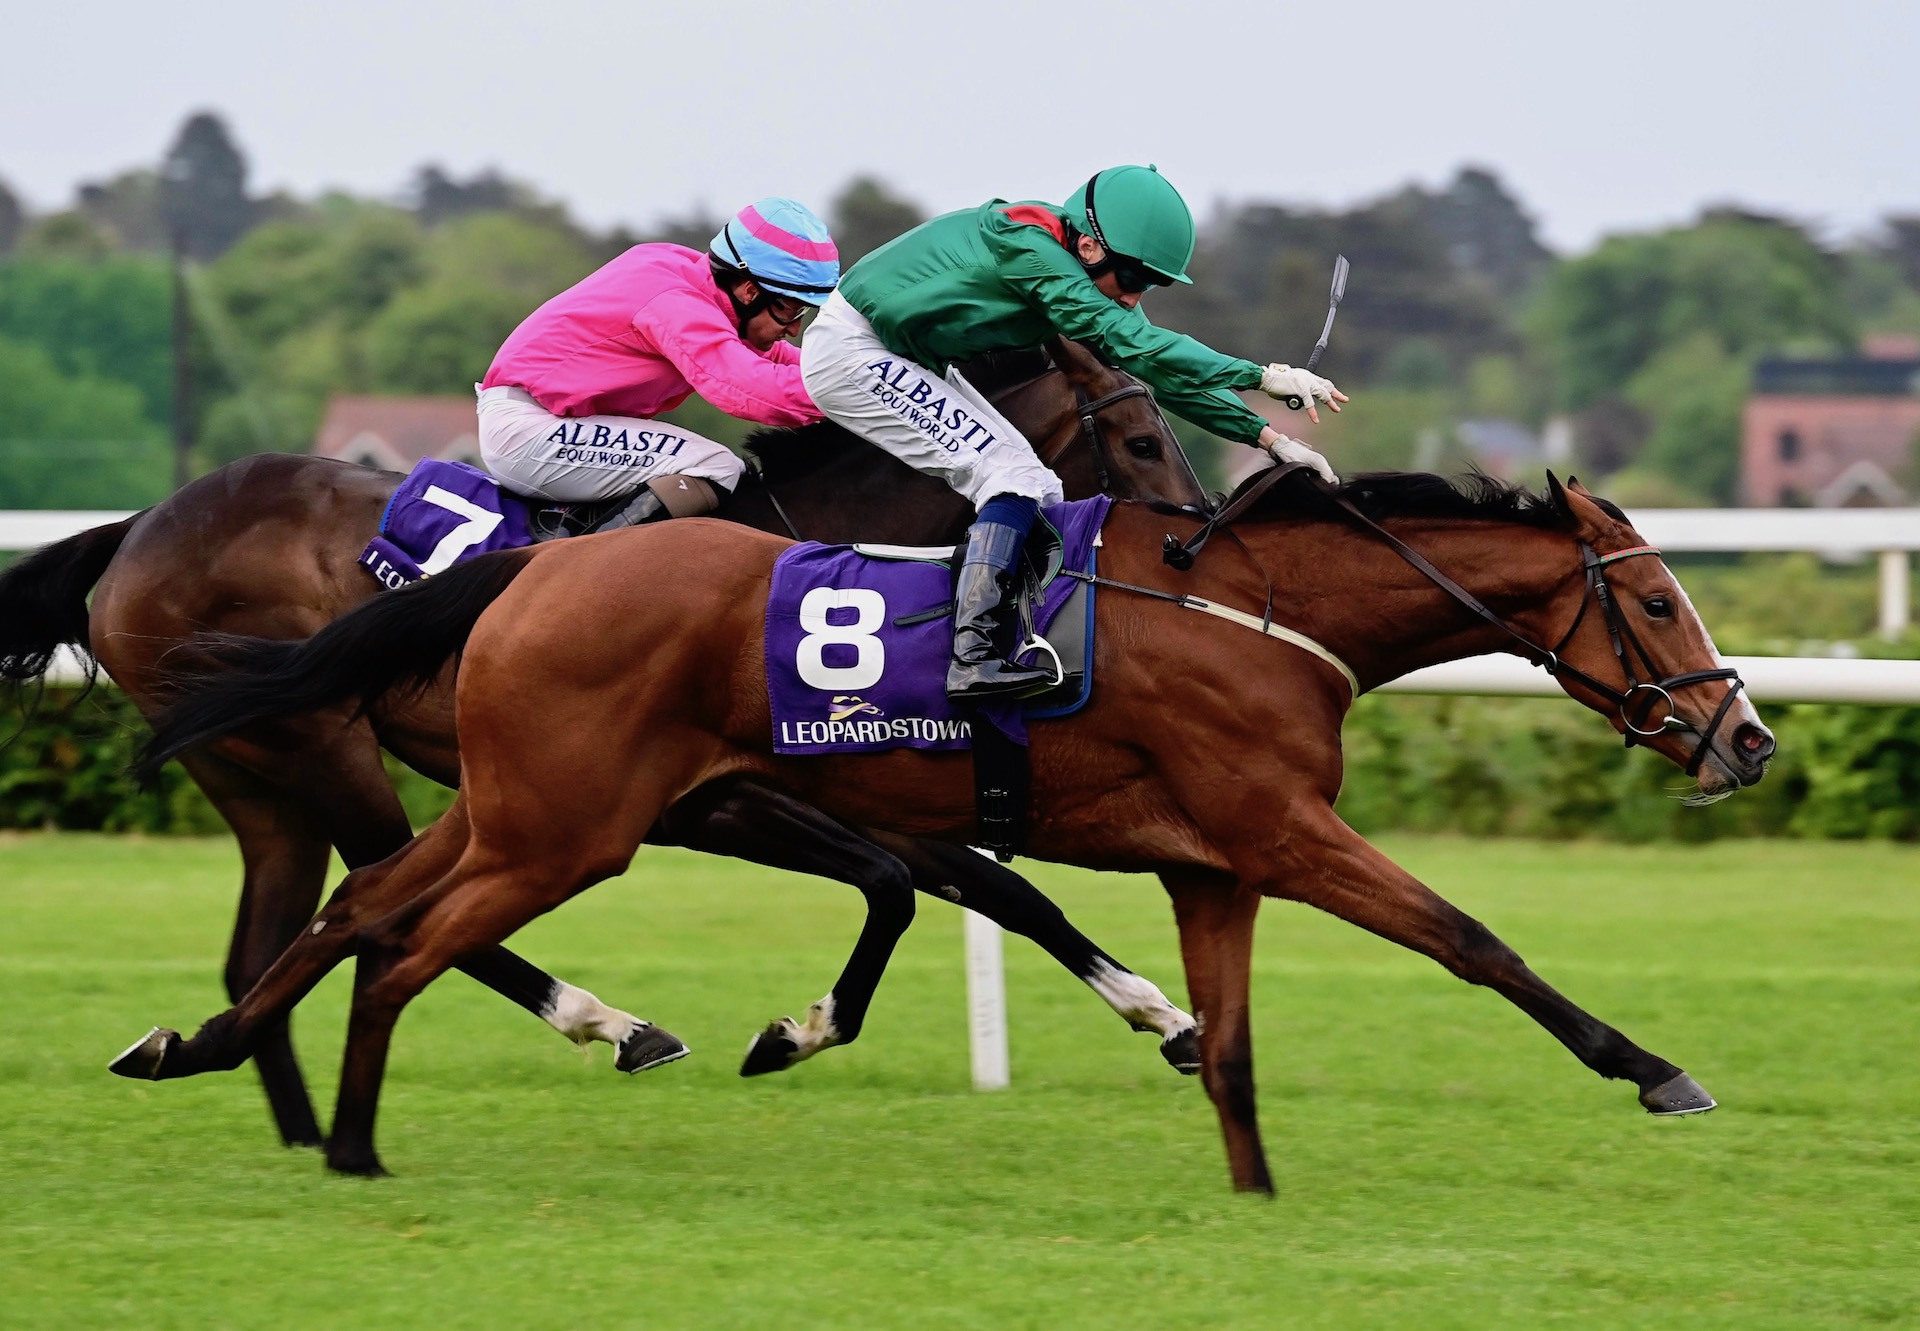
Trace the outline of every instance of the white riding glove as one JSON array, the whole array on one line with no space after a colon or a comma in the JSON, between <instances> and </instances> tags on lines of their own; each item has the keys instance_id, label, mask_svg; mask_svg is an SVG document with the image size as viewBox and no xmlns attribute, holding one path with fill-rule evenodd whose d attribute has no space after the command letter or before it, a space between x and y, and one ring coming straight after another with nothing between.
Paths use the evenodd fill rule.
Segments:
<instances>
[{"instance_id":1,"label":"white riding glove","mask_svg":"<svg viewBox=\"0 0 1920 1331\"><path fill-rule=\"evenodd\" d=\"M1311 466L1328 484L1337 484L1339 479L1327 460L1322 454L1305 444L1284 435L1279 435L1267 449L1280 464L1299 462Z\"/></svg>"},{"instance_id":2,"label":"white riding glove","mask_svg":"<svg viewBox=\"0 0 1920 1331\"><path fill-rule=\"evenodd\" d=\"M1306 409L1317 422L1316 402L1325 403L1338 412L1339 404L1347 400L1332 382L1307 370L1274 363L1263 369L1260 387L1268 395L1281 400L1294 410Z\"/></svg>"}]
</instances>

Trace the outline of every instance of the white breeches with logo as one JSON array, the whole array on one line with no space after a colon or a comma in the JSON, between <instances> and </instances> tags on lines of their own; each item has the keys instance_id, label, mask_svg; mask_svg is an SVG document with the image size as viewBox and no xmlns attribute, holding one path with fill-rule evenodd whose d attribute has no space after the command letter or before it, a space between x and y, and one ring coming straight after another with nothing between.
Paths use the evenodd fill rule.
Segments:
<instances>
[{"instance_id":1,"label":"white breeches with logo","mask_svg":"<svg viewBox=\"0 0 1920 1331\"><path fill-rule=\"evenodd\" d=\"M835 292L808 329L802 344L801 377L819 409L828 417L920 471L937 476L979 507L996 495L1011 494L1050 504L1063 500L1061 482L1036 456L1030 443L954 369L942 377L885 347L866 318Z\"/></svg>"},{"instance_id":2,"label":"white breeches with logo","mask_svg":"<svg viewBox=\"0 0 1920 1331\"><path fill-rule=\"evenodd\" d=\"M699 477L731 492L745 470L743 462L723 445L671 424L655 420L606 415L566 418L553 416L523 389L498 387L478 391L479 452L487 471L511 491L538 499L561 502L601 501L630 494L659 476Z\"/></svg>"}]
</instances>

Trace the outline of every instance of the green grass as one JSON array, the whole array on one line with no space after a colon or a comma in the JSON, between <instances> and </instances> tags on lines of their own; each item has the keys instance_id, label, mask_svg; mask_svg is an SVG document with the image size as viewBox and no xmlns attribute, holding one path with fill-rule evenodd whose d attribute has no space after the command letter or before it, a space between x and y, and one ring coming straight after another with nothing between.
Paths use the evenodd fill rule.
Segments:
<instances>
[{"instance_id":1,"label":"green grass","mask_svg":"<svg viewBox=\"0 0 1920 1331\"><path fill-rule=\"evenodd\" d=\"M217 978L238 879L227 843L32 836L0 842L0 1326L1030 1327L1911 1325L1920 1318L1919 850L1879 845L1731 843L1687 850L1397 839L1387 849L1520 950L1551 982L1704 1081L1725 1107L1699 1120L1651 1120L1625 1085L1599 1082L1508 1005L1343 924L1276 902L1264 911L1253 994L1264 1124L1281 1194L1272 1202L1230 1194L1216 1124L1204 1096L1031 946L1009 943L1014 1088L992 1096L968 1090L958 913L924 901L860 1042L779 1077L740 1082L734 1068L751 1031L819 996L837 971L857 919L853 892L687 855L646 852L633 873L526 930L516 944L535 960L687 1038L693 1059L628 1080L458 975L424 994L399 1028L380 1141L392 1180L328 1178L314 1155L275 1146L251 1072L144 1087L109 1077L103 1062L154 1022L190 1028L225 1004ZM1036 877L1092 936L1181 996L1169 911L1153 881L1040 868ZM326 1113L343 1026L344 971L305 1004L296 1026Z\"/></svg>"}]
</instances>

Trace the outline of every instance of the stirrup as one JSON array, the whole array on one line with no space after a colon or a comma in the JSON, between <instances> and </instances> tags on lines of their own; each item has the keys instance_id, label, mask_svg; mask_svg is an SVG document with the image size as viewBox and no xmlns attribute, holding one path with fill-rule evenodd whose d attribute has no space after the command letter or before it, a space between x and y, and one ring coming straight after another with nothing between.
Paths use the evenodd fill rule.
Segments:
<instances>
[{"instance_id":1,"label":"stirrup","mask_svg":"<svg viewBox=\"0 0 1920 1331\"><path fill-rule=\"evenodd\" d=\"M1026 642L1017 648L1010 659L1010 664L1018 664L1017 658L1033 651L1042 651L1051 658L1054 677L1045 687L1045 691L1060 687L1065 682L1066 672L1060 655L1050 642L1036 633L1030 633Z\"/></svg>"}]
</instances>

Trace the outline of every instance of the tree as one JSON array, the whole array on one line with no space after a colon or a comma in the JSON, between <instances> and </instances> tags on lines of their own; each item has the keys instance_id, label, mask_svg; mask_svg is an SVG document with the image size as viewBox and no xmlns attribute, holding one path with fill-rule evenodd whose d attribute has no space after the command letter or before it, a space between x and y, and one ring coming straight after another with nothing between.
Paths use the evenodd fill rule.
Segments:
<instances>
[{"instance_id":1,"label":"tree","mask_svg":"<svg viewBox=\"0 0 1920 1331\"><path fill-rule=\"evenodd\" d=\"M4 181L0 181L0 258L10 253L18 243L25 229L26 219L24 208Z\"/></svg>"},{"instance_id":2,"label":"tree","mask_svg":"<svg viewBox=\"0 0 1920 1331\"><path fill-rule=\"evenodd\" d=\"M65 373L46 349L0 335L0 382L6 385L7 410L0 414L0 508L71 507L141 507L162 498L169 490L170 462L162 432L147 416L139 392L130 385L88 373Z\"/></svg>"},{"instance_id":3,"label":"tree","mask_svg":"<svg viewBox=\"0 0 1920 1331\"><path fill-rule=\"evenodd\" d=\"M1538 239L1534 223L1491 170L1471 166L1461 168L1444 192L1429 197L1424 212L1426 223L1437 233L1455 265L1485 277L1504 298L1511 299L1521 295L1548 266L1553 256Z\"/></svg>"},{"instance_id":4,"label":"tree","mask_svg":"<svg viewBox=\"0 0 1920 1331\"><path fill-rule=\"evenodd\" d=\"M586 237L571 220L564 206L543 201L532 186L505 176L490 167L461 182L434 163L419 168L409 188L415 214L426 227L433 228L450 221L487 213L508 213L570 234L583 243Z\"/></svg>"},{"instance_id":5,"label":"tree","mask_svg":"<svg viewBox=\"0 0 1920 1331\"><path fill-rule=\"evenodd\" d=\"M168 245L168 226L162 207L161 177L155 170L142 169L124 172L106 181L81 184L77 192L77 210L115 238L119 249L149 251L163 251Z\"/></svg>"},{"instance_id":6,"label":"tree","mask_svg":"<svg viewBox=\"0 0 1920 1331\"><path fill-rule=\"evenodd\" d=\"M161 203L164 222L188 255L201 259L215 259L235 243L252 222L252 211L246 191L247 165L221 118L210 112L197 112L184 123L161 165Z\"/></svg>"},{"instance_id":7,"label":"tree","mask_svg":"<svg viewBox=\"0 0 1920 1331\"><path fill-rule=\"evenodd\" d=\"M1627 395L1657 422L1636 459L1636 470L1667 476L1688 491L1724 504L1733 502L1740 461L1741 419L1751 374L1745 361L1729 353L1712 332L1701 330L1656 355L1628 384Z\"/></svg>"},{"instance_id":8,"label":"tree","mask_svg":"<svg viewBox=\"0 0 1920 1331\"><path fill-rule=\"evenodd\" d=\"M507 291L442 280L400 293L365 330L364 354L375 388L390 392L461 393L482 377L503 340L533 307L526 298Z\"/></svg>"},{"instance_id":9,"label":"tree","mask_svg":"<svg viewBox=\"0 0 1920 1331\"><path fill-rule=\"evenodd\" d=\"M1562 405L1577 410L1618 389L1664 349L1705 331L1728 353L1745 356L1804 337L1839 349L1853 342L1853 318L1842 297L1836 261L1794 226L1767 219L1723 214L1693 226L1656 233L1609 237L1591 254L1561 264L1550 274L1529 316L1529 326L1555 365Z\"/></svg>"},{"instance_id":10,"label":"tree","mask_svg":"<svg viewBox=\"0 0 1920 1331\"><path fill-rule=\"evenodd\" d=\"M843 270L870 252L926 220L924 211L911 201L892 192L885 183L871 176L858 176L848 182L830 204L829 226L839 252Z\"/></svg>"},{"instance_id":11,"label":"tree","mask_svg":"<svg viewBox=\"0 0 1920 1331\"><path fill-rule=\"evenodd\" d=\"M1354 271L1328 358L1327 371L1341 381L1363 380L1380 372L1390 352L1405 339L1422 338L1442 351L1456 376L1478 355L1514 349L1509 319L1490 283L1455 266L1417 207L1404 195L1342 213L1303 212L1272 204L1245 205L1228 211L1204 230L1193 268L1197 285L1152 293L1152 316L1227 351L1253 359L1298 362L1309 353L1324 319L1330 274L1336 254L1347 254Z\"/></svg>"},{"instance_id":12,"label":"tree","mask_svg":"<svg viewBox=\"0 0 1920 1331\"><path fill-rule=\"evenodd\" d=\"M130 256L87 259L22 257L0 264L0 335L41 349L62 377L114 380L135 394L147 419L158 428L167 420L171 399L170 332L170 290L165 265L156 259ZM11 408L14 386L0 390Z\"/></svg>"},{"instance_id":13,"label":"tree","mask_svg":"<svg viewBox=\"0 0 1920 1331\"><path fill-rule=\"evenodd\" d=\"M80 212L65 211L40 218L28 227L19 247L21 257L39 259L100 259L111 253L114 247L112 237Z\"/></svg>"},{"instance_id":14,"label":"tree","mask_svg":"<svg viewBox=\"0 0 1920 1331\"><path fill-rule=\"evenodd\" d=\"M401 211L383 206L335 199L327 201L312 220L276 223L257 228L207 270L210 288L241 336L257 347L271 347L290 335L332 320L356 329L376 315L397 292L419 281L426 273L424 237L417 222Z\"/></svg>"},{"instance_id":15,"label":"tree","mask_svg":"<svg viewBox=\"0 0 1920 1331\"><path fill-rule=\"evenodd\" d=\"M1920 215L1899 215L1886 217L1884 224L1886 237L1880 248L1881 252L1899 268L1906 283L1911 289L1920 290Z\"/></svg>"}]
</instances>

